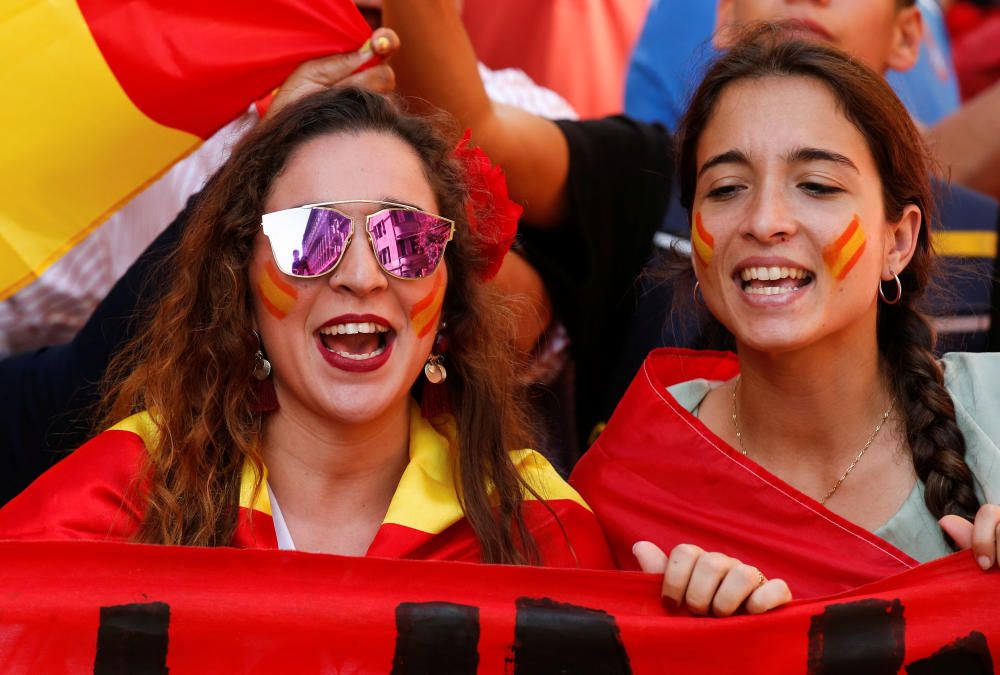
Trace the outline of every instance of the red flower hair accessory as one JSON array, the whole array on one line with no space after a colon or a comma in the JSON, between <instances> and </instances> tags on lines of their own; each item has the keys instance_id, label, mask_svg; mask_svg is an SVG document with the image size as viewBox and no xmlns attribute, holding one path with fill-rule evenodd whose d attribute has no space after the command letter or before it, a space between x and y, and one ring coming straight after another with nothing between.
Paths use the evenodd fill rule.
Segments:
<instances>
[{"instance_id":1,"label":"red flower hair accessory","mask_svg":"<svg viewBox=\"0 0 1000 675\"><path fill-rule=\"evenodd\" d=\"M469 143L471 132L466 130L455 151L456 157L462 162L466 169L469 198L466 203L466 213L471 231L478 240L486 261L486 266L480 273L481 280L487 281L495 277L516 235L518 222L523 210L521 206L509 198L504 173L499 166L494 165L482 149Z\"/></svg>"}]
</instances>

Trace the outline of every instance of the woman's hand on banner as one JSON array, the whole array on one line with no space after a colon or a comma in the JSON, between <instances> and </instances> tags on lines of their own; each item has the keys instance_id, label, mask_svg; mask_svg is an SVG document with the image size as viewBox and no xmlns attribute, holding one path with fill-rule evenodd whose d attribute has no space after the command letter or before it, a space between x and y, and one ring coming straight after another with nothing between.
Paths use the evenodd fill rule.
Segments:
<instances>
[{"instance_id":1,"label":"woman's hand on banner","mask_svg":"<svg viewBox=\"0 0 1000 675\"><path fill-rule=\"evenodd\" d=\"M987 570L995 566L1000 558L1000 537L997 532L1000 527L1000 506L993 504L983 504L976 515L973 523L957 515L947 515L940 519L939 523L942 528L961 549L971 549L977 563L982 569Z\"/></svg>"},{"instance_id":2,"label":"woman's hand on banner","mask_svg":"<svg viewBox=\"0 0 1000 675\"><path fill-rule=\"evenodd\" d=\"M639 541L632 548L643 572L663 575L662 595L675 603L678 607L685 606L693 615L729 616L742 609L751 614L762 613L789 602L792 596L786 582L780 579L766 579L760 570L739 560L717 552L707 552L695 545L681 544L675 547L668 556L656 545L647 541Z\"/></svg>"},{"instance_id":3,"label":"woman's hand on banner","mask_svg":"<svg viewBox=\"0 0 1000 675\"><path fill-rule=\"evenodd\" d=\"M276 92L267 112L267 117L271 117L288 104L312 93L335 86L354 86L376 92L387 93L395 90L395 74L385 60L397 51L400 45L400 40L396 32L388 28L378 28L359 51L323 57L304 62L294 70ZM363 70L358 70L375 58L377 63Z\"/></svg>"}]
</instances>

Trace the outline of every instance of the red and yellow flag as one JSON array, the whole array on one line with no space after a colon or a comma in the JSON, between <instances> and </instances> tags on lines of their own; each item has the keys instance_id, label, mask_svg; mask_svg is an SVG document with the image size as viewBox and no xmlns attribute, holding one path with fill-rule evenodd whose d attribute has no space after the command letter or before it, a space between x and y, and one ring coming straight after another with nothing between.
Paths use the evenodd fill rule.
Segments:
<instances>
[{"instance_id":1,"label":"red and yellow flag","mask_svg":"<svg viewBox=\"0 0 1000 675\"><path fill-rule=\"evenodd\" d=\"M25 286L135 194L254 101L280 84L296 65L310 58L359 48L370 30L350 0L261 0L250 3L233 0L14 0L0 6L0 79L5 97L0 112L0 247L0 301Z\"/></svg>"},{"instance_id":2,"label":"red and yellow flag","mask_svg":"<svg viewBox=\"0 0 1000 675\"><path fill-rule=\"evenodd\" d=\"M850 223L834 242L825 247L823 253L824 260L830 271L836 279L843 280L854 266L864 251L866 240L864 232L861 228L859 218L855 215Z\"/></svg>"},{"instance_id":3,"label":"red and yellow flag","mask_svg":"<svg viewBox=\"0 0 1000 675\"><path fill-rule=\"evenodd\" d=\"M278 319L283 319L291 312L295 305L298 295L298 291L278 269L272 260L268 260L257 282L257 287L263 304L266 310Z\"/></svg>"},{"instance_id":4,"label":"red and yellow flag","mask_svg":"<svg viewBox=\"0 0 1000 675\"><path fill-rule=\"evenodd\" d=\"M708 266L712 258L714 251L714 238L704 226L700 212L695 214L691 240L693 251L696 257L704 266Z\"/></svg>"}]
</instances>

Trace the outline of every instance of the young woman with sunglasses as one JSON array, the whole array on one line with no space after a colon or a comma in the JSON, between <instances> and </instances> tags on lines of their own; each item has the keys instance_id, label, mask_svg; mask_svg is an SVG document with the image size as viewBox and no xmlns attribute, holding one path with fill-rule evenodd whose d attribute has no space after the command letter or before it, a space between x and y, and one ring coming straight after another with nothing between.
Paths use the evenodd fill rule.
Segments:
<instances>
[{"instance_id":1,"label":"young woman with sunglasses","mask_svg":"<svg viewBox=\"0 0 1000 675\"><path fill-rule=\"evenodd\" d=\"M431 123L400 114L382 97L351 89L306 98L260 124L240 145L203 193L174 256L169 284L148 326L112 366L114 385L107 420L111 427L49 472L3 510L1 533L20 537L49 532L187 545L278 546L320 552L606 567L605 544L590 513L539 454L507 451L530 446L530 435L512 379L507 315L480 278L491 262L483 238L467 229L464 169L450 143ZM420 397L436 409L421 415ZM66 481L90 484L67 491ZM437 415L451 402L453 415Z\"/></svg>"},{"instance_id":2,"label":"young woman with sunglasses","mask_svg":"<svg viewBox=\"0 0 1000 675\"><path fill-rule=\"evenodd\" d=\"M402 115L381 96L349 89L310 96L263 123L242 142L203 194L175 255L168 259L172 279L149 325L118 359L108 422L112 426L44 475L0 512L0 538L92 538L172 544L294 549L342 554L601 568L612 567L607 545L590 510L549 464L530 448L530 428L514 383L509 324L502 302L482 281L503 257L478 210L474 229L467 218L467 183L472 179L451 141L427 120ZM692 604L715 602L719 613L732 613L749 598L748 610L762 611L788 600L787 587L735 562L725 580L711 573L717 554L689 570L691 589ZM686 599L687 583L674 598Z\"/></svg>"},{"instance_id":3,"label":"young woman with sunglasses","mask_svg":"<svg viewBox=\"0 0 1000 675\"><path fill-rule=\"evenodd\" d=\"M784 577L799 598L829 594L860 585L970 545L983 569L996 565L1000 491L1000 357L995 354L954 354L937 361L933 352L934 334L918 305L932 272L930 168L921 138L904 108L879 75L827 45L792 40L770 25L748 35L712 67L693 97L680 131L679 171L683 203L691 216L695 297L734 338L738 354L668 350L652 352L596 444L577 465L572 482L595 508L619 561L627 561L632 539L645 535L665 547L688 540L710 548L722 542L739 556L761 562L764 572Z\"/></svg>"}]
</instances>

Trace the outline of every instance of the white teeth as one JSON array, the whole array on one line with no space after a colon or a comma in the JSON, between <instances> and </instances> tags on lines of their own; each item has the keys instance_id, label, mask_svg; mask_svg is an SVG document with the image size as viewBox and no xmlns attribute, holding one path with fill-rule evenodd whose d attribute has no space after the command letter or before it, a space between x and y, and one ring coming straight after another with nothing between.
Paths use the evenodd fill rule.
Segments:
<instances>
[{"instance_id":1,"label":"white teeth","mask_svg":"<svg viewBox=\"0 0 1000 675\"><path fill-rule=\"evenodd\" d=\"M793 288L769 286L767 287L748 287L744 289L744 292L749 294L772 295L789 293L798 291L798 288Z\"/></svg>"},{"instance_id":2,"label":"white teeth","mask_svg":"<svg viewBox=\"0 0 1000 675\"><path fill-rule=\"evenodd\" d=\"M359 323L350 323L336 324L323 327L318 331L322 334L330 335L357 334L369 334L384 333L389 331L388 327L372 322L361 322Z\"/></svg>"},{"instance_id":3,"label":"white teeth","mask_svg":"<svg viewBox=\"0 0 1000 675\"><path fill-rule=\"evenodd\" d=\"M740 276L743 281L760 280L769 280L773 281L788 278L797 279L801 279L805 278L807 274L806 270L800 268L778 267L750 267L740 270Z\"/></svg>"},{"instance_id":4,"label":"white teeth","mask_svg":"<svg viewBox=\"0 0 1000 675\"><path fill-rule=\"evenodd\" d=\"M356 354L332 350L335 353L341 356L349 359L358 361L365 360L375 357L381 354L385 351L385 347L380 347L371 352L362 354Z\"/></svg>"}]
</instances>

